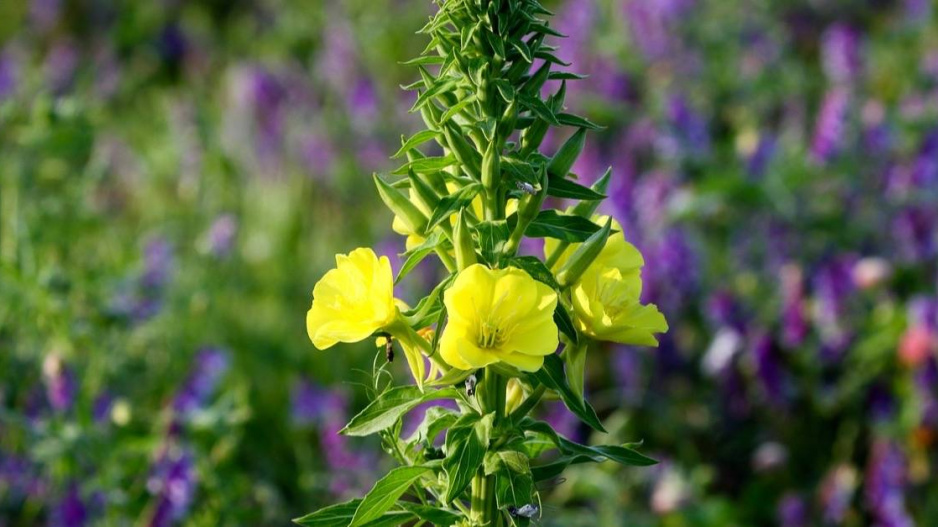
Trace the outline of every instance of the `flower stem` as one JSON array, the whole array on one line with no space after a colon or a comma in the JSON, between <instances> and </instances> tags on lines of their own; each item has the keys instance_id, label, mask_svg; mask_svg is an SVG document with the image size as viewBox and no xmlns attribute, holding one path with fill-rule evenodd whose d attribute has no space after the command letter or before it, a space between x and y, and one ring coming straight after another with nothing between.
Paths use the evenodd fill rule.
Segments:
<instances>
[{"instance_id":1,"label":"flower stem","mask_svg":"<svg viewBox=\"0 0 938 527\"><path fill-rule=\"evenodd\" d=\"M471 491L471 517L484 527L500 527L500 517L495 494L495 475L486 476L481 466L472 482ZM506 387L507 380L501 376L491 367L486 367L482 385L480 391L483 413L494 413L493 432L497 431L501 422L505 417ZM498 437L491 437L492 443L497 442Z\"/></svg>"}]
</instances>

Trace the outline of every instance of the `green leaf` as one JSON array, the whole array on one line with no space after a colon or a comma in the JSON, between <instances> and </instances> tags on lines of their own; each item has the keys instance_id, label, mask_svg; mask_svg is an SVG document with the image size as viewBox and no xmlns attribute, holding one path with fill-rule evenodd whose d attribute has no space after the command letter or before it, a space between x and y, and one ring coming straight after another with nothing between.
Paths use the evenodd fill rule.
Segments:
<instances>
[{"instance_id":1,"label":"green leaf","mask_svg":"<svg viewBox=\"0 0 938 527\"><path fill-rule=\"evenodd\" d=\"M553 275L553 274L539 258L532 256L520 256L512 259L510 264L521 269L528 273L532 278L545 284L554 289L559 289L560 287Z\"/></svg>"},{"instance_id":2,"label":"green leaf","mask_svg":"<svg viewBox=\"0 0 938 527\"><path fill-rule=\"evenodd\" d=\"M480 183L470 183L457 191L449 195L442 198L430 218L427 227L428 231L443 221L448 220L451 215L470 205L475 196L479 194L483 187Z\"/></svg>"},{"instance_id":3,"label":"green leaf","mask_svg":"<svg viewBox=\"0 0 938 527\"><path fill-rule=\"evenodd\" d=\"M355 499L350 501L329 506L307 515L293 520L293 522L302 525L312 527L347 527L362 500L360 499Z\"/></svg>"},{"instance_id":4,"label":"green leaf","mask_svg":"<svg viewBox=\"0 0 938 527\"><path fill-rule=\"evenodd\" d=\"M448 155L444 157L428 157L416 159L403 165L392 172L394 175L405 175L411 170L416 173L436 172L459 163L454 155Z\"/></svg>"},{"instance_id":5,"label":"green leaf","mask_svg":"<svg viewBox=\"0 0 938 527\"><path fill-rule=\"evenodd\" d=\"M553 238L572 243L577 243L585 241L594 233L600 230L600 227L588 219L577 216L562 214L555 210L549 209L541 211L535 219L530 223L525 232L525 236L536 238ZM508 220L509 227L513 228L518 216L513 214Z\"/></svg>"},{"instance_id":6,"label":"green leaf","mask_svg":"<svg viewBox=\"0 0 938 527\"><path fill-rule=\"evenodd\" d=\"M554 197L581 200L587 200L591 201L605 199L606 196L564 177L553 175L549 175L549 181L547 190L547 194Z\"/></svg>"},{"instance_id":7,"label":"green leaf","mask_svg":"<svg viewBox=\"0 0 938 527\"><path fill-rule=\"evenodd\" d=\"M356 510L349 527L359 527L379 518L392 507L403 494L422 476L431 470L427 466L402 466L394 469L377 481L373 488L368 492Z\"/></svg>"},{"instance_id":8,"label":"green leaf","mask_svg":"<svg viewBox=\"0 0 938 527\"><path fill-rule=\"evenodd\" d=\"M395 159L399 158L415 147L440 136L439 132L432 130L425 130L415 134L405 141L402 139L402 146L390 159Z\"/></svg>"},{"instance_id":9,"label":"green leaf","mask_svg":"<svg viewBox=\"0 0 938 527\"><path fill-rule=\"evenodd\" d=\"M418 328L423 328L428 326L435 321L443 307L441 298L442 293L454 278L455 274L436 286L432 292L427 296L420 300L416 307L403 313L406 321L411 327Z\"/></svg>"},{"instance_id":10,"label":"green leaf","mask_svg":"<svg viewBox=\"0 0 938 527\"><path fill-rule=\"evenodd\" d=\"M292 521L297 524L309 527L347 527L351 522L356 510L363 500L358 498L347 502L330 506ZM415 512L406 511L393 511L387 512L377 519L367 523L362 527L396 527L416 518Z\"/></svg>"},{"instance_id":11,"label":"green leaf","mask_svg":"<svg viewBox=\"0 0 938 527\"><path fill-rule=\"evenodd\" d=\"M468 487L476 473L483 463L488 443L488 437L483 436L486 428L483 424L483 420L477 413L463 415L447 432L445 444L446 458L443 462L443 467L448 479L448 484L445 499L445 503L452 503ZM489 418L489 431L491 425Z\"/></svg>"},{"instance_id":12,"label":"green leaf","mask_svg":"<svg viewBox=\"0 0 938 527\"><path fill-rule=\"evenodd\" d=\"M574 346L578 344L578 334L572 319L563 305L559 301L553 316L553 321L557 324L558 328L571 342Z\"/></svg>"},{"instance_id":13,"label":"green leaf","mask_svg":"<svg viewBox=\"0 0 938 527\"><path fill-rule=\"evenodd\" d=\"M555 71L551 71L549 74L548 79L553 80L579 80L588 79L589 75L578 74L571 72Z\"/></svg>"},{"instance_id":14,"label":"green leaf","mask_svg":"<svg viewBox=\"0 0 938 527\"><path fill-rule=\"evenodd\" d=\"M394 283L396 284L410 272L414 268L428 255L434 251L440 243L442 233L439 231L434 231L424 242L407 253L407 257L398 273Z\"/></svg>"},{"instance_id":15,"label":"green leaf","mask_svg":"<svg viewBox=\"0 0 938 527\"><path fill-rule=\"evenodd\" d=\"M460 521L461 515L455 511L424 505L413 503L402 503L403 508L408 511L415 514L418 518L435 526L448 527L453 525Z\"/></svg>"},{"instance_id":16,"label":"green leaf","mask_svg":"<svg viewBox=\"0 0 938 527\"><path fill-rule=\"evenodd\" d=\"M552 110L538 97L520 93L516 95L521 104L541 119L556 126L560 125Z\"/></svg>"},{"instance_id":17,"label":"green leaf","mask_svg":"<svg viewBox=\"0 0 938 527\"><path fill-rule=\"evenodd\" d=\"M474 94L461 100L451 107L441 116L439 124L442 125L448 121L455 115L476 101L477 97Z\"/></svg>"},{"instance_id":18,"label":"green leaf","mask_svg":"<svg viewBox=\"0 0 938 527\"><path fill-rule=\"evenodd\" d=\"M528 418L524 418L520 424L522 429L545 436L552 441L564 457L548 464L532 467L532 471L536 481L541 481L559 474L567 465L610 460L626 466L648 466L658 464L656 461L636 451L627 445L618 446L614 445L589 446L576 443L557 434L549 424Z\"/></svg>"},{"instance_id":19,"label":"green leaf","mask_svg":"<svg viewBox=\"0 0 938 527\"><path fill-rule=\"evenodd\" d=\"M406 61L400 62L398 64L407 66L414 65L433 65L442 64L446 58L436 55L429 55L414 58Z\"/></svg>"},{"instance_id":20,"label":"green leaf","mask_svg":"<svg viewBox=\"0 0 938 527\"><path fill-rule=\"evenodd\" d=\"M545 357L543 368L530 375L542 384L558 393L567 408L585 423L595 430L602 432L606 432L603 426L591 405L581 397L577 396L568 383L565 376L563 361L558 355L554 354Z\"/></svg>"},{"instance_id":21,"label":"green leaf","mask_svg":"<svg viewBox=\"0 0 938 527\"><path fill-rule=\"evenodd\" d=\"M450 90L455 87L457 83L456 79L451 78L446 80L437 80L433 85L419 95L415 103L409 111L414 112L419 111L419 109L430 102L434 98Z\"/></svg>"},{"instance_id":22,"label":"green leaf","mask_svg":"<svg viewBox=\"0 0 938 527\"><path fill-rule=\"evenodd\" d=\"M497 221L488 221L480 222L475 228L482 257L491 266L497 265L498 259L502 253L504 245L510 236L511 231L508 226L507 222L503 220Z\"/></svg>"},{"instance_id":23,"label":"green leaf","mask_svg":"<svg viewBox=\"0 0 938 527\"><path fill-rule=\"evenodd\" d=\"M422 422L406 442L422 441L426 440L432 442L440 432L451 427L458 419L460 414L452 409L440 406L432 406L427 409Z\"/></svg>"},{"instance_id":24,"label":"green leaf","mask_svg":"<svg viewBox=\"0 0 938 527\"><path fill-rule=\"evenodd\" d=\"M561 125L577 127L595 130L600 130L606 128L574 114L564 113L557 113L556 118Z\"/></svg>"},{"instance_id":25,"label":"green leaf","mask_svg":"<svg viewBox=\"0 0 938 527\"><path fill-rule=\"evenodd\" d=\"M530 472L529 458L525 453L515 450L503 450L495 452L488 452L485 456L483 467L484 475L490 475L495 473L504 468L517 473L526 474Z\"/></svg>"},{"instance_id":26,"label":"green leaf","mask_svg":"<svg viewBox=\"0 0 938 527\"><path fill-rule=\"evenodd\" d=\"M496 474L496 501L499 509L503 509L511 506L520 507L527 504L532 503L532 499L534 488L532 476L526 473L522 474L506 470L502 470Z\"/></svg>"},{"instance_id":27,"label":"green leaf","mask_svg":"<svg viewBox=\"0 0 938 527\"><path fill-rule=\"evenodd\" d=\"M532 54L530 49L525 42L518 38L512 38L509 42L521 55L525 62L532 63L533 59Z\"/></svg>"},{"instance_id":28,"label":"green leaf","mask_svg":"<svg viewBox=\"0 0 938 527\"><path fill-rule=\"evenodd\" d=\"M422 393L417 386L398 386L390 389L381 394L349 422L341 433L351 436L366 436L390 428L402 416L415 407L425 402L447 398L454 398L458 396L458 392L453 388L447 388L429 391Z\"/></svg>"}]
</instances>

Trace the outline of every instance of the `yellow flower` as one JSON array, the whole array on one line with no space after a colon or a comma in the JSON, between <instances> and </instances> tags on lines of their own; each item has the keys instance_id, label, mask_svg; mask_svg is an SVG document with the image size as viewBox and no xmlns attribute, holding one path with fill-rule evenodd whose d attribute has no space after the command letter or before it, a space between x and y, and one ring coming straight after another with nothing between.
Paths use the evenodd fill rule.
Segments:
<instances>
[{"instance_id":1,"label":"yellow flower","mask_svg":"<svg viewBox=\"0 0 938 527\"><path fill-rule=\"evenodd\" d=\"M370 248L359 248L346 255L336 255L336 268L327 272L314 288L312 305L306 320L309 337L317 348L326 349L339 342L359 342L377 331L392 324L396 319L399 312L393 296L393 279L390 263L387 257L379 257Z\"/></svg>"},{"instance_id":2,"label":"yellow flower","mask_svg":"<svg viewBox=\"0 0 938 527\"><path fill-rule=\"evenodd\" d=\"M655 305L641 305L640 298L642 290L641 269L644 264L643 256L633 245L626 241L620 224L613 219L612 227L620 232L610 236L602 251L571 289L571 298L577 326L581 332L595 339L628 344L657 346L657 341L653 334L668 331L667 322ZM564 251L554 268L558 270L576 249L575 244ZM549 255L557 246L557 240L548 239L545 244L545 253ZM592 219L596 224L604 224L609 217L597 216Z\"/></svg>"},{"instance_id":3,"label":"yellow flower","mask_svg":"<svg viewBox=\"0 0 938 527\"><path fill-rule=\"evenodd\" d=\"M535 280L525 272L513 267L497 270L492 270L480 264L474 264L461 272L443 296L449 319L440 340L440 352L443 359L453 367L464 370L476 369L501 361L524 371L535 371L542 366L544 356L553 353L558 345L558 329L553 320L553 314L558 300L555 291L548 286Z\"/></svg>"},{"instance_id":4,"label":"yellow flower","mask_svg":"<svg viewBox=\"0 0 938 527\"><path fill-rule=\"evenodd\" d=\"M668 327L666 320L654 304L642 305L639 300L642 286L639 269L623 273L623 269L612 266L593 266L588 269L577 283L573 286L571 295L578 328L581 332L595 339L637 345L657 346L657 341L653 334L667 331Z\"/></svg>"}]
</instances>

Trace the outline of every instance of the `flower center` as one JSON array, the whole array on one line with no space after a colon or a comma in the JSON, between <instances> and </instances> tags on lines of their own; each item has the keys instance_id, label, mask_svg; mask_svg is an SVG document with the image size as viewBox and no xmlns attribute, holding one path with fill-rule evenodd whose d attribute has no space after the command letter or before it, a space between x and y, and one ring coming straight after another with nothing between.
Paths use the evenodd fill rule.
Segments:
<instances>
[{"instance_id":1,"label":"flower center","mask_svg":"<svg viewBox=\"0 0 938 527\"><path fill-rule=\"evenodd\" d=\"M489 320L482 320L480 323L477 340L477 344L480 348L487 349L498 348L506 341L507 331L496 323Z\"/></svg>"}]
</instances>

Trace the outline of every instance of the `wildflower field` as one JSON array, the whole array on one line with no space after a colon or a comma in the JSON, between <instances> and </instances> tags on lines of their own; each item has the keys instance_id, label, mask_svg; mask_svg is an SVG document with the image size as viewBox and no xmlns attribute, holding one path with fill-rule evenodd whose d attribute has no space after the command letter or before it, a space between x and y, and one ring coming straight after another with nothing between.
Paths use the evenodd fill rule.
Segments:
<instances>
[{"instance_id":1,"label":"wildflower field","mask_svg":"<svg viewBox=\"0 0 938 527\"><path fill-rule=\"evenodd\" d=\"M938 526L938 13L930 0L12 0L0 2L0 527L368 525L707 527Z\"/></svg>"}]
</instances>

